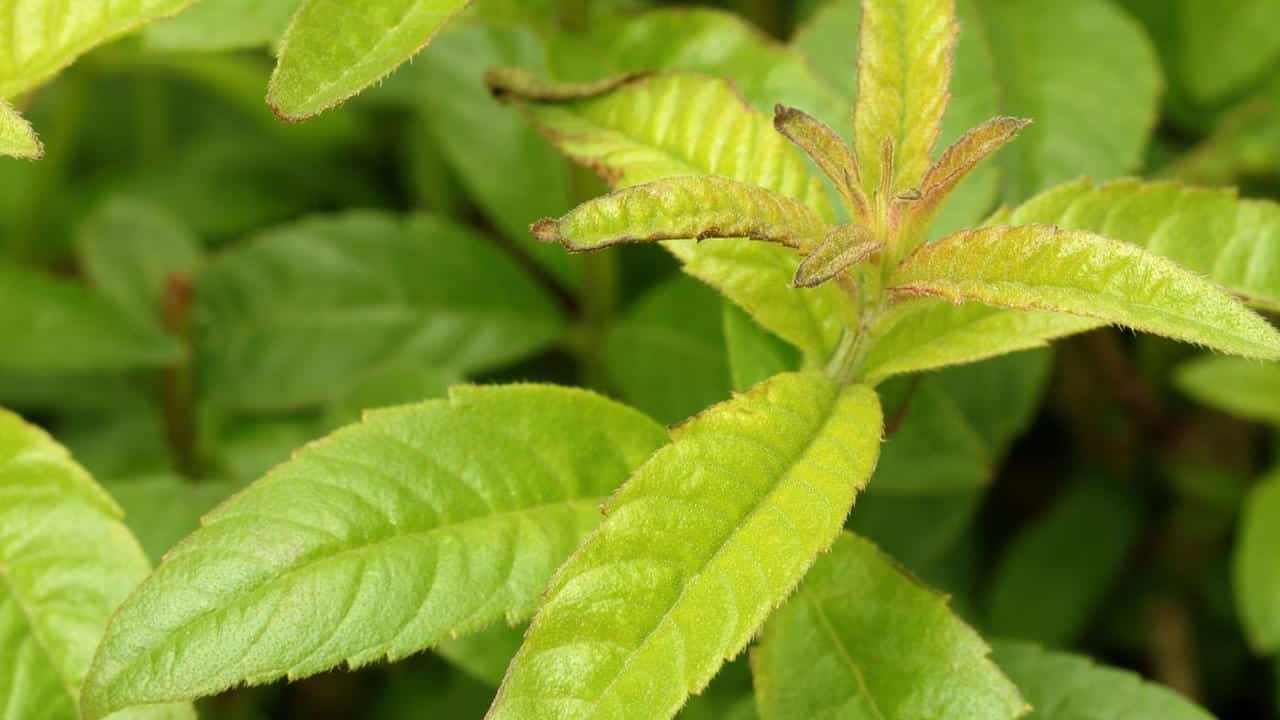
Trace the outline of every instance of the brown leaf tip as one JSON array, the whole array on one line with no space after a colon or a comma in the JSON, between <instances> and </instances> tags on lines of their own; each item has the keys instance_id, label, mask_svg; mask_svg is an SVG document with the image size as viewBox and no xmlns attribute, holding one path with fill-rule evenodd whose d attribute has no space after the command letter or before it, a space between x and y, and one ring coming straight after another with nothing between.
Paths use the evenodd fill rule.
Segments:
<instances>
[{"instance_id":1,"label":"brown leaf tip","mask_svg":"<svg viewBox=\"0 0 1280 720\"><path fill-rule=\"evenodd\" d=\"M556 219L550 218L544 218L534 223L530 226L530 230L534 237L543 242L552 243L561 242L562 238L559 228L559 223Z\"/></svg>"}]
</instances>

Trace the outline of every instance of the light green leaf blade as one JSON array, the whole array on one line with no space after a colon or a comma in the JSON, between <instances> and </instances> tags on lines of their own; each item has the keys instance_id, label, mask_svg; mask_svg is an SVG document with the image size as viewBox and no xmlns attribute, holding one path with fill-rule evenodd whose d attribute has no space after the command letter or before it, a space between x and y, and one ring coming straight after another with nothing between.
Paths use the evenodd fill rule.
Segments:
<instances>
[{"instance_id":1,"label":"light green leaf blade","mask_svg":"<svg viewBox=\"0 0 1280 720\"><path fill-rule=\"evenodd\" d=\"M613 325L606 339L605 360L609 376L624 401L667 425L681 421L730 395L726 350L721 327L721 300L715 292L694 278L679 275L645 294Z\"/></svg>"},{"instance_id":2,"label":"light green leaf blade","mask_svg":"<svg viewBox=\"0 0 1280 720\"><path fill-rule=\"evenodd\" d=\"M832 218L829 200L820 180L812 173L801 155L773 127L768 118L749 109L726 82L692 74L669 74L626 80L576 95L570 87L520 88L497 76L498 89L524 101L534 120L568 156L598 172L615 187L624 188L664 178L695 175L717 175L764 188L807 204L824 219ZM687 272L715 287L753 315L763 326L804 350L814 364L825 358L838 342L845 323L854 319L850 300L836 287L824 287L800 294L788 287L800 259L782 248L738 239L699 244L692 240L669 241L667 246L683 263Z\"/></svg>"},{"instance_id":3,"label":"light green leaf blade","mask_svg":"<svg viewBox=\"0 0 1280 720\"><path fill-rule=\"evenodd\" d=\"M663 428L639 413L587 392L545 386L456 388L449 399L372 413L363 421L312 445L203 519L204 527L174 549L113 621L85 690L86 720L135 704L211 695L233 685L309 676L343 663L356 667L384 659L400 659L457 634L478 630L504 618L514 622L531 614L550 574L599 520L599 504L667 438Z\"/></svg>"},{"instance_id":4,"label":"light green leaf blade","mask_svg":"<svg viewBox=\"0 0 1280 720\"><path fill-rule=\"evenodd\" d=\"M80 264L89 282L139 322L158 323L163 319L162 305L171 282L177 281L179 289L187 287L192 273L201 261L202 253L199 241L179 219L163 209L141 201L121 197L111 199L94 211L84 223L76 239Z\"/></svg>"},{"instance_id":5,"label":"light green leaf blade","mask_svg":"<svg viewBox=\"0 0 1280 720\"><path fill-rule=\"evenodd\" d=\"M557 338L563 320L551 297L516 263L475 232L431 216L415 215L402 218L378 212L353 212L342 215L309 219L276 231L223 256L200 275L197 290L202 386L220 407L249 410L275 410L321 405L389 365L411 364L462 373L492 369L540 350Z\"/></svg>"},{"instance_id":6,"label":"light green leaf blade","mask_svg":"<svg viewBox=\"0 0 1280 720\"><path fill-rule=\"evenodd\" d=\"M1266 359L1280 358L1280 332L1211 283L1168 260L1137 247L1083 231L1066 230L1044 225L984 228L958 233L919 248L895 270L892 283L899 296L936 296L956 303L973 302L1004 308L1064 312L1121 325L1247 357Z\"/></svg>"},{"instance_id":7,"label":"light green leaf blade","mask_svg":"<svg viewBox=\"0 0 1280 720\"><path fill-rule=\"evenodd\" d=\"M192 0L83 0L61 3L30 2L25 0L0 0L0 95L0 99L9 99L40 85L91 48L131 31L155 19L175 13L189 5Z\"/></svg>"},{"instance_id":8,"label":"light green leaf blade","mask_svg":"<svg viewBox=\"0 0 1280 720\"><path fill-rule=\"evenodd\" d=\"M1280 203L1258 200L1239 200L1231 190L1189 187L1177 183L1122 180L1101 184L1084 181L1071 182L1043 193L1015 209L1005 222L1009 224L1051 224L1070 229L1087 230L1134 244L1171 259L1189 269L1206 276L1258 307L1280 312Z\"/></svg>"},{"instance_id":9,"label":"light green leaf blade","mask_svg":"<svg viewBox=\"0 0 1280 720\"><path fill-rule=\"evenodd\" d=\"M1178 368L1175 379L1178 388L1198 402L1234 415L1280 427L1280 364L1260 362L1228 357L1206 356L1189 362Z\"/></svg>"},{"instance_id":10,"label":"light green leaf blade","mask_svg":"<svg viewBox=\"0 0 1280 720\"><path fill-rule=\"evenodd\" d=\"M0 154L30 160L39 159L43 154L43 148L35 132L28 122L9 104L0 99Z\"/></svg>"},{"instance_id":11,"label":"light green leaf blade","mask_svg":"<svg viewBox=\"0 0 1280 720\"><path fill-rule=\"evenodd\" d=\"M725 301L723 305L723 329L733 389L740 392L748 390L756 384L776 375L795 370L799 363L799 358L792 348L776 336L764 329L736 305Z\"/></svg>"},{"instance_id":12,"label":"light green leaf blade","mask_svg":"<svg viewBox=\"0 0 1280 720\"><path fill-rule=\"evenodd\" d=\"M1003 642L994 644L994 659L1017 685L1034 710L1025 720L1073 720L1080 718L1103 720L1124 720L1128 718L1159 718L1163 720L1212 720L1212 716L1167 688L1145 682L1136 674L1099 665L1084 657L1063 653L1048 652L1030 644Z\"/></svg>"},{"instance_id":13,"label":"light green leaf blade","mask_svg":"<svg viewBox=\"0 0 1280 720\"><path fill-rule=\"evenodd\" d=\"M887 141L895 147L895 169L890 190L915 188L931 164L931 155L948 101L954 47L958 30L954 0L865 0L862 10L854 133L865 192L876 193L886 170L882 164L882 149Z\"/></svg>"},{"instance_id":14,"label":"light green leaf blade","mask_svg":"<svg viewBox=\"0 0 1280 720\"><path fill-rule=\"evenodd\" d=\"M829 553L818 560L796 594L771 618L751 658L762 720L825 718L920 720L947 717L1010 719L1022 716L1026 706L1015 687L988 659L989 650L980 637L951 611L946 598L917 583L869 541L844 532Z\"/></svg>"},{"instance_id":15,"label":"light green leaf blade","mask_svg":"<svg viewBox=\"0 0 1280 720\"><path fill-rule=\"evenodd\" d=\"M338 0L304 0L282 40L278 63L269 87L268 102L281 117L290 120L303 120L338 105L381 79L422 49L450 18L469 4L469 0L371 0L355 3Z\"/></svg>"},{"instance_id":16,"label":"light green leaf blade","mask_svg":"<svg viewBox=\"0 0 1280 720\"><path fill-rule=\"evenodd\" d=\"M841 389L820 373L784 374L703 413L675 431L673 444L655 454L608 503L606 521L558 572L490 712L490 718L671 718L691 694L703 689L725 660L739 653L769 613L790 593L814 559L834 541L856 494L869 478L877 457L882 418L874 393L861 385ZM652 542L656 534L668 539L660 547Z\"/></svg>"},{"instance_id":17,"label":"light green leaf blade","mask_svg":"<svg viewBox=\"0 0 1280 720\"><path fill-rule=\"evenodd\" d=\"M145 42L151 47L160 50L183 51L225 51L270 46L281 37L299 6L301 0L200 0L196 5L176 17L153 24L144 33Z\"/></svg>"},{"instance_id":18,"label":"light green leaf blade","mask_svg":"<svg viewBox=\"0 0 1280 720\"><path fill-rule=\"evenodd\" d=\"M1215 4L1194 0L1175 0L1163 11L1174 16L1178 31L1178 43L1175 69L1193 97L1200 102L1210 104L1224 100L1274 71L1275 62L1280 59L1280 35L1270 30L1280 25L1280 6L1269 0L1239 0L1231 3Z\"/></svg>"},{"instance_id":19,"label":"light green leaf blade","mask_svg":"<svg viewBox=\"0 0 1280 720\"><path fill-rule=\"evenodd\" d=\"M44 432L0 408L0 658L0 703L6 718L29 720L79 720L80 686L110 615L150 570L145 555L121 521L120 509L67 452ZM143 708L127 716L130 720L178 720L196 717L190 705Z\"/></svg>"},{"instance_id":20,"label":"light green leaf blade","mask_svg":"<svg viewBox=\"0 0 1280 720\"><path fill-rule=\"evenodd\" d=\"M1280 649L1280 565L1276 561L1276 548L1280 546L1280 472L1274 472L1252 489L1245 503L1233 557L1233 580L1237 607L1251 645L1258 651L1272 654Z\"/></svg>"},{"instance_id":21,"label":"light green leaf blade","mask_svg":"<svg viewBox=\"0 0 1280 720\"><path fill-rule=\"evenodd\" d=\"M1014 537L998 563L988 596L988 632L994 636L1022 639L1056 647L1067 647L1077 639L1115 581L1139 531L1139 509L1134 499L1117 488L1089 481L1069 490L1045 516Z\"/></svg>"},{"instance_id":22,"label":"light green leaf blade","mask_svg":"<svg viewBox=\"0 0 1280 720\"><path fill-rule=\"evenodd\" d=\"M0 337L4 340L0 354L0 369L36 372L74 372L109 371L162 366L178 361L182 352L177 343L154 326L135 321L109 301L74 283L57 279L8 263L0 262Z\"/></svg>"}]
</instances>

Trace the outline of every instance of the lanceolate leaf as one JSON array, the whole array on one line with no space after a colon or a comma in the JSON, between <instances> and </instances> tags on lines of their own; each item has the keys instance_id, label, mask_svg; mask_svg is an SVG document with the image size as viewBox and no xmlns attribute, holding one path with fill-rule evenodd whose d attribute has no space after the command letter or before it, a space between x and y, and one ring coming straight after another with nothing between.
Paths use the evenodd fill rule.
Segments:
<instances>
[{"instance_id":1,"label":"lanceolate leaf","mask_svg":"<svg viewBox=\"0 0 1280 720\"><path fill-rule=\"evenodd\" d=\"M833 183L846 201L854 218L866 222L869 218L870 207L862 186L858 162L853 150L835 130L801 110L778 105L775 109L774 124L776 129L809 155Z\"/></svg>"},{"instance_id":2,"label":"lanceolate leaf","mask_svg":"<svg viewBox=\"0 0 1280 720\"><path fill-rule=\"evenodd\" d=\"M43 155L43 148L33 129L22 116L7 103L0 99L0 154L25 159L37 159Z\"/></svg>"},{"instance_id":3,"label":"lanceolate leaf","mask_svg":"<svg viewBox=\"0 0 1280 720\"><path fill-rule=\"evenodd\" d=\"M387 366L408 363L457 372L479 372L524 357L553 341L561 328L560 314L549 295L520 267L481 236L438 218L422 215L403 218L375 212L356 212L338 216L311 219L273 232L224 257L201 274L197 288L203 385L212 401L232 409L261 410L286 409L323 404Z\"/></svg>"},{"instance_id":4,"label":"lanceolate leaf","mask_svg":"<svg viewBox=\"0 0 1280 720\"><path fill-rule=\"evenodd\" d=\"M62 3L30 2L23 0L0 0L0 99L11 98L39 85L91 48L137 28L154 19L174 13L189 5L192 0L80 0Z\"/></svg>"},{"instance_id":5,"label":"lanceolate leaf","mask_svg":"<svg viewBox=\"0 0 1280 720\"><path fill-rule=\"evenodd\" d=\"M826 227L822 219L804 204L756 186L718 177L689 176L660 180L629 188L584 203L559 220L542 220L531 229L540 240L558 242L572 252L595 250L618 244L682 239L741 238L772 242L801 251L811 248L823 237Z\"/></svg>"},{"instance_id":6,"label":"lanceolate leaf","mask_svg":"<svg viewBox=\"0 0 1280 720\"><path fill-rule=\"evenodd\" d=\"M1280 565L1276 561L1276 547L1280 540L1280 470L1263 479L1250 493L1246 501L1234 554L1234 588L1239 612L1251 645L1260 652L1273 653L1280 649Z\"/></svg>"},{"instance_id":7,"label":"lanceolate leaf","mask_svg":"<svg viewBox=\"0 0 1280 720\"><path fill-rule=\"evenodd\" d=\"M341 103L382 78L422 49L449 19L468 4L470 0L368 0L354 3L343 0L304 0L283 39L278 65L271 81L267 102L286 120L303 120Z\"/></svg>"},{"instance_id":8,"label":"lanceolate leaf","mask_svg":"<svg viewBox=\"0 0 1280 720\"><path fill-rule=\"evenodd\" d=\"M814 288L834 278L854 265L870 258L883 250L883 243L875 239L866 228L855 225L844 225L833 228L821 243L808 254L797 269L793 285L800 288Z\"/></svg>"},{"instance_id":9,"label":"lanceolate leaf","mask_svg":"<svg viewBox=\"0 0 1280 720\"><path fill-rule=\"evenodd\" d=\"M80 686L110 615L149 570L145 555L121 521L121 510L64 449L41 430L0 409L0 658L0 715L7 719L79 720ZM191 707L185 706L152 707L129 717L139 720L176 720L195 717Z\"/></svg>"},{"instance_id":10,"label":"lanceolate leaf","mask_svg":"<svg viewBox=\"0 0 1280 720\"><path fill-rule=\"evenodd\" d=\"M865 0L863 7L857 102L855 113L855 134L858 156L863 166L864 189L870 194L880 186L884 168L881 161L881 147L887 139L896 147L895 177L890 186L895 190L912 188L918 183L931 163L931 152L938 135L948 100L954 46L958 32L954 0Z\"/></svg>"},{"instance_id":11,"label":"lanceolate leaf","mask_svg":"<svg viewBox=\"0 0 1280 720\"><path fill-rule=\"evenodd\" d=\"M1226 357L1207 356L1190 362L1178 369L1176 380L1178 387L1197 401L1218 409L1250 420L1269 423L1280 428L1280 364Z\"/></svg>"},{"instance_id":12,"label":"lanceolate leaf","mask_svg":"<svg viewBox=\"0 0 1280 720\"><path fill-rule=\"evenodd\" d=\"M353 666L405 657L453 635L478 630L504 618L514 622L530 615L552 571L598 521L600 503L667 438L664 429L638 413L583 391L537 386L455 389L449 399L372 413L363 421L312 445L204 519L204 527L174 549L113 620L85 689L85 718L93 720L130 705L209 695L236 684L309 676L345 662Z\"/></svg>"},{"instance_id":13,"label":"lanceolate leaf","mask_svg":"<svg viewBox=\"0 0 1280 720\"><path fill-rule=\"evenodd\" d=\"M57 280L15 265L0 263L0 368L19 371L57 372L102 371L164 366L181 358L179 345L155 327L135 321L107 300L72 282Z\"/></svg>"},{"instance_id":14,"label":"lanceolate leaf","mask_svg":"<svg viewBox=\"0 0 1280 720\"><path fill-rule=\"evenodd\" d=\"M911 206L909 221L915 224L923 225L929 221L938 208L960 182L968 176L982 162L1016 137L1018 133L1028 125L1029 121L1017 118L997 117L968 132L945 150L936 163L931 166L921 182L921 198Z\"/></svg>"},{"instance_id":15,"label":"lanceolate leaf","mask_svg":"<svg viewBox=\"0 0 1280 720\"><path fill-rule=\"evenodd\" d=\"M864 387L839 388L819 373L781 375L732 400L708 410L674 432L674 444L654 455L608 504L606 521L559 571L490 712L490 718L668 718L709 681L723 662L739 653L768 614L786 597L819 553L834 541L854 498L875 466L882 421L874 393ZM666 539L659 547L652 542L656 534Z\"/></svg>"},{"instance_id":16,"label":"lanceolate leaf","mask_svg":"<svg viewBox=\"0 0 1280 720\"><path fill-rule=\"evenodd\" d=\"M1017 208L1005 221L1010 224L1042 223L1090 231L1147 248L1209 278L1258 307L1280 312L1280 205L1269 201L1239 200L1233 191L1190 187L1175 183L1122 180L1099 185L1086 181L1073 182L1045 192Z\"/></svg>"},{"instance_id":17,"label":"lanceolate leaf","mask_svg":"<svg viewBox=\"0 0 1280 720\"><path fill-rule=\"evenodd\" d=\"M614 187L621 188L670 177L697 175L717 175L764 188L807 204L825 221L833 217L821 181L810 172L803 158L772 126L767 118L749 109L725 82L697 75L672 73L605 84L593 93L579 89L500 84L495 89L526 103L534 120L564 153L599 172ZM699 244L691 240L668 242L667 247L684 262L686 271L712 285L753 314L762 325L804 350L814 363L824 359L837 344L845 323L853 320L850 300L838 288L823 288L807 293L793 293L788 287L800 259L784 248L738 240Z\"/></svg>"},{"instance_id":18,"label":"lanceolate leaf","mask_svg":"<svg viewBox=\"0 0 1280 720\"><path fill-rule=\"evenodd\" d=\"M1134 246L1089 233L1035 225L988 228L958 233L918 249L897 268L893 278L894 292L906 297L922 295L935 296L958 303L973 302L1014 309L1045 310L1074 314L1141 330L1243 356L1264 359L1280 359L1280 332L1215 286L1170 261Z\"/></svg>"},{"instance_id":19,"label":"lanceolate leaf","mask_svg":"<svg viewBox=\"0 0 1280 720\"><path fill-rule=\"evenodd\" d=\"M1016 684L1033 708L1025 720L1075 720L1080 717L1095 720L1128 720L1132 718L1159 718L1163 720L1213 720L1210 715L1169 689L1146 682L1133 673L1100 666L1084 657L1063 653L1048 652L1029 644L1004 642L994 645L994 659Z\"/></svg>"},{"instance_id":20,"label":"lanceolate leaf","mask_svg":"<svg viewBox=\"0 0 1280 720\"><path fill-rule=\"evenodd\" d=\"M806 720L824 717L909 720L959 717L998 720L1020 717L1027 708L1013 685L988 658L989 649L975 632L951 612L945 598L923 587L868 541L845 532L827 555L820 558L797 592L767 624L760 645L751 655L762 720Z\"/></svg>"}]
</instances>

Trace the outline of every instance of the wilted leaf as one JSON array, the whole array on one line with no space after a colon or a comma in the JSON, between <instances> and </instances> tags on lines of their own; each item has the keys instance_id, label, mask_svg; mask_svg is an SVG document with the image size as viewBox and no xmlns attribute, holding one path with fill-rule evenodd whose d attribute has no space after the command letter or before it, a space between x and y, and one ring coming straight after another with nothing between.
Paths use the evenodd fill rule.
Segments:
<instances>
[{"instance_id":1,"label":"wilted leaf","mask_svg":"<svg viewBox=\"0 0 1280 720\"><path fill-rule=\"evenodd\" d=\"M456 634L478 630L504 618L514 621L530 615L550 574L599 520L599 504L667 438L664 429L638 413L586 392L541 386L456 389L449 399L369 414L365 420L312 445L203 519L204 527L174 549L112 622L85 690L86 718L93 720L133 704L208 695L238 684L309 676L345 662L353 666L406 657Z\"/></svg>"},{"instance_id":2,"label":"wilted leaf","mask_svg":"<svg viewBox=\"0 0 1280 720\"><path fill-rule=\"evenodd\" d=\"M732 400L705 411L674 432L674 443L655 454L610 501L606 521L558 572L490 712L490 718L671 718L690 694L704 688L725 660L739 653L768 614L788 595L815 558L834 541L856 494L873 470L880 440L881 415L874 393L864 387L839 388L820 373L781 375ZM659 546L652 541L658 533L667 539Z\"/></svg>"}]
</instances>

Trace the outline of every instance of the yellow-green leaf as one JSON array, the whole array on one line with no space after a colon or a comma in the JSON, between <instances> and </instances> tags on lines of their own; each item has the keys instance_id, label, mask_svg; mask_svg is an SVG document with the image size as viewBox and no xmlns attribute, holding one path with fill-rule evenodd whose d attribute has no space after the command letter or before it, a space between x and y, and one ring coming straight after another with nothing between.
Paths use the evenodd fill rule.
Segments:
<instances>
[{"instance_id":1,"label":"yellow-green leaf","mask_svg":"<svg viewBox=\"0 0 1280 720\"><path fill-rule=\"evenodd\" d=\"M423 48L450 18L469 4L470 0L305 0L283 38L277 67L270 84L268 101L279 115L290 120L307 119L343 102L384 77Z\"/></svg>"},{"instance_id":2,"label":"yellow-green leaf","mask_svg":"<svg viewBox=\"0 0 1280 720\"><path fill-rule=\"evenodd\" d=\"M809 288L816 287L832 279L852 266L869 258L883 250L883 243L875 239L869 230L859 225L842 225L831 229L822 243L812 250L801 263L792 284L800 288Z\"/></svg>"},{"instance_id":3,"label":"yellow-green leaf","mask_svg":"<svg viewBox=\"0 0 1280 720\"><path fill-rule=\"evenodd\" d=\"M809 155L836 187L846 201L854 218L867 222L870 208L861 184L860 168L854 151L834 129L803 111L778 104L775 108L774 124L776 129Z\"/></svg>"},{"instance_id":4,"label":"yellow-green leaf","mask_svg":"<svg viewBox=\"0 0 1280 720\"><path fill-rule=\"evenodd\" d=\"M606 506L606 521L559 571L490 712L491 719L670 718L692 693L703 689L724 661L740 652L770 612L785 599L820 552L835 540L858 490L865 485L877 459L882 417L875 393L860 385L841 389L820 373L783 374L703 413L673 432L674 443L655 454Z\"/></svg>"},{"instance_id":5,"label":"yellow-green leaf","mask_svg":"<svg viewBox=\"0 0 1280 720\"><path fill-rule=\"evenodd\" d=\"M7 103L0 99L0 154L25 159L39 159L43 153L42 145L29 123L15 110Z\"/></svg>"},{"instance_id":6,"label":"yellow-green leaf","mask_svg":"<svg viewBox=\"0 0 1280 720\"><path fill-rule=\"evenodd\" d=\"M954 0L865 0L863 8L855 123L855 137L865 191L872 194L880 185L884 168L880 151L887 140L896 147L895 175L891 187L896 190L915 187L931 163L931 154L948 101L953 53L957 32Z\"/></svg>"}]
</instances>

